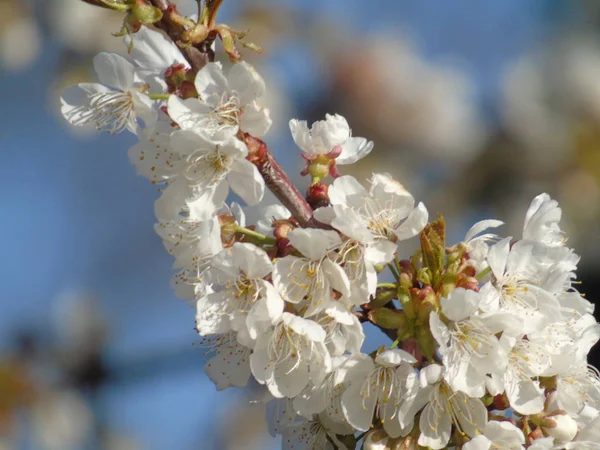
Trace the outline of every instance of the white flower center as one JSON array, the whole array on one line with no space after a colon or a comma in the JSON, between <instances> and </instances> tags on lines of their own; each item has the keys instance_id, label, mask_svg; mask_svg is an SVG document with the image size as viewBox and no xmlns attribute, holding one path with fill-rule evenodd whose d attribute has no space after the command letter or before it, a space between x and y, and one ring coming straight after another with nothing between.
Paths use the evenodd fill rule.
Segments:
<instances>
[{"instance_id":1,"label":"white flower center","mask_svg":"<svg viewBox=\"0 0 600 450\"><path fill-rule=\"evenodd\" d=\"M248 279L244 274L240 274L237 279L226 283L225 288L229 294L229 298L234 301L228 302L228 312L232 312L236 311L244 313L249 311L259 297L260 291L257 279Z\"/></svg>"},{"instance_id":2,"label":"white flower center","mask_svg":"<svg viewBox=\"0 0 600 450\"><path fill-rule=\"evenodd\" d=\"M288 285L287 288L288 293L295 291L299 292L298 297L305 296L307 302L316 307L323 299L325 290L327 286L324 274L321 265L321 261L315 261L303 259L297 259L292 263L290 273L287 274Z\"/></svg>"},{"instance_id":3,"label":"white flower center","mask_svg":"<svg viewBox=\"0 0 600 450\"><path fill-rule=\"evenodd\" d=\"M133 96L128 92L117 91L113 92L108 92L92 94L88 94L89 102L89 106L81 106L72 111L78 115L73 122L74 125L79 126L91 123L95 123L98 130L105 130L112 134L117 134L124 130L136 117L134 109L134 105Z\"/></svg>"},{"instance_id":4,"label":"white flower center","mask_svg":"<svg viewBox=\"0 0 600 450\"><path fill-rule=\"evenodd\" d=\"M289 361L293 361L293 366L290 368L288 373L296 369L300 364L302 359L312 359L313 342L298 334L283 323L279 323L272 334L267 349L267 353L270 361L277 365ZM304 355L303 347L308 347L309 351L309 355Z\"/></svg>"},{"instance_id":5,"label":"white flower center","mask_svg":"<svg viewBox=\"0 0 600 450\"><path fill-rule=\"evenodd\" d=\"M219 146L216 146L214 152L206 153L198 151L191 154L187 159L188 165L186 166L185 175L188 180L195 184L214 184L224 179L231 169L233 158L220 150Z\"/></svg>"},{"instance_id":6,"label":"white flower center","mask_svg":"<svg viewBox=\"0 0 600 450\"><path fill-rule=\"evenodd\" d=\"M357 212L368 225L368 227L375 236L393 241L397 240L395 233L401 222L406 217L402 213L402 211L395 208L391 200L387 201L382 205L379 199L375 199L369 198Z\"/></svg>"},{"instance_id":7,"label":"white flower center","mask_svg":"<svg viewBox=\"0 0 600 450\"><path fill-rule=\"evenodd\" d=\"M520 340L513 348L508 356L509 362L509 366L512 370L513 374L523 381L531 381L531 377L539 375L531 368L538 367L548 367L551 363L550 355L545 351L542 346L536 343L524 340Z\"/></svg>"},{"instance_id":8,"label":"white flower center","mask_svg":"<svg viewBox=\"0 0 600 450\"><path fill-rule=\"evenodd\" d=\"M239 122L242 110L238 93L234 91L229 92L224 92L220 97L215 93L206 104L214 105L213 110L206 114L199 116L196 120L197 125L205 129L207 133L212 134L216 133L225 129L239 126Z\"/></svg>"},{"instance_id":9,"label":"white flower center","mask_svg":"<svg viewBox=\"0 0 600 450\"><path fill-rule=\"evenodd\" d=\"M468 358L473 355L482 358L487 356L496 339L483 324L476 320L464 320L459 322L455 322L449 329L452 341L452 346L459 350L461 354Z\"/></svg>"}]
</instances>

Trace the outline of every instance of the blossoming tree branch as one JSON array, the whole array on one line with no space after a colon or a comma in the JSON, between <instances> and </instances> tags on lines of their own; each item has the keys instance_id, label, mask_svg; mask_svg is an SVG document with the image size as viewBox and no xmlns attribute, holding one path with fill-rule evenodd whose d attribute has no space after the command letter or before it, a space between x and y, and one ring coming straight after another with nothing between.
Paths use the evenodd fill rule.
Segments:
<instances>
[{"instance_id":1,"label":"blossoming tree branch","mask_svg":"<svg viewBox=\"0 0 600 450\"><path fill-rule=\"evenodd\" d=\"M427 208L389 175L376 172L366 184L341 173L343 165L354 163L371 152L374 143L352 135L348 122L341 115L329 115L311 125L292 118L288 126L305 164L302 174L312 179L307 194L302 194L275 160L264 139L273 121L261 100L266 88L262 77L242 57L241 47L260 52L242 33L216 21L222 0L198 0L198 16L184 17L166 0L86 0L86 2L124 12L123 34L128 57L102 52L93 60L99 83L83 83L66 89L61 99L63 116L74 126L95 128L114 134L128 130L140 141L128 150L137 172L161 188L155 205L156 229L178 270L171 282L178 297L194 300L196 330L212 354L204 370L219 390L246 386L251 378L264 387L270 433L282 435L283 449L409 450L424 449L505 450L600 449L600 380L597 371L587 365L587 353L600 337L600 327L592 317L593 307L573 286L579 257L568 246L559 225L562 209L546 193L535 197L525 214L522 236L501 238L492 231L503 225L498 219L475 223L462 242L448 245L443 217L429 223ZM390 337L389 345L370 353L363 353L363 324L369 321ZM228 202L231 190L248 206L260 208L262 218L255 225L245 222L244 206ZM412 255L398 255L398 242L418 238L421 248ZM215 41L220 40L231 67L227 70L216 60ZM261 203L267 187L281 203L270 205ZM378 282L384 276L394 282Z\"/></svg>"}]
</instances>

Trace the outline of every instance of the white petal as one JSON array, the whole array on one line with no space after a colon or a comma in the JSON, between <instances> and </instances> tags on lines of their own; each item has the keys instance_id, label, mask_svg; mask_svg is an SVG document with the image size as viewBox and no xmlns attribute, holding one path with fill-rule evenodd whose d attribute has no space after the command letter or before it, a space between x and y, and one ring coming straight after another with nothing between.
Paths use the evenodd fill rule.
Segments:
<instances>
[{"instance_id":1,"label":"white petal","mask_svg":"<svg viewBox=\"0 0 600 450\"><path fill-rule=\"evenodd\" d=\"M361 380L359 380L348 387L343 394L341 402L344 415L349 424L359 431L366 431L370 429L373 416L377 400L377 393L371 392L368 397L363 398L362 385Z\"/></svg>"},{"instance_id":2,"label":"white petal","mask_svg":"<svg viewBox=\"0 0 600 450\"><path fill-rule=\"evenodd\" d=\"M366 260L375 265L379 265L388 263L393 260L397 250L397 244L394 243L388 240L381 239L373 243L368 245L365 250L365 260Z\"/></svg>"},{"instance_id":3,"label":"white petal","mask_svg":"<svg viewBox=\"0 0 600 450\"><path fill-rule=\"evenodd\" d=\"M272 270L272 264L270 259L266 252L253 244L247 243L234 243L232 250L233 263L242 270L248 279L265 278Z\"/></svg>"},{"instance_id":4,"label":"white petal","mask_svg":"<svg viewBox=\"0 0 600 450\"><path fill-rule=\"evenodd\" d=\"M265 91L265 85L264 81L257 71L247 62L243 61L233 65L228 74L227 81L230 89L237 92L239 96L241 105L246 105L255 100L263 96Z\"/></svg>"},{"instance_id":5,"label":"white petal","mask_svg":"<svg viewBox=\"0 0 600 450\"><path fill-rule=\"evenodd\" d=\"M508 237L500 241L491 247L490 248L487 256L487 260L494 276L499 280L503 278L507 262L510 249L510 243L512 238Z\"/></svg>"},{"instance_id":6,"label":"white petal","mask_svg":"<svg viewBox=\"0 0 600 450\"><path fill-rule=\"evenodd\" d=\"M230 186L238 196L244 200L249 205L256 205L263 199L265 185L263 179L255 165L245 159L241 159L234 162L227 177Z\"/></svg>"},{"instance_id":7,"label":"white petal","mask_svg":"<svg viewBox=\"0 0 600 450\"><path fill-rule=\"evenodd\" d=\"M304 153L313 154L317 153L314 148L312 142L310 132L306 121L299 121L296 119L292 119L289 123L290 130L293 138L296 144Z\"/></svg>"},{"instance_id":8,"label":"white petal","mask_svg":"<svg viewBox=\"0 0 600 450\"><path fill-rule=\"evenodd\" d=\"M444 448L450 439L452 424L451 415L439 407L435 400L426 405L421 415L419 424L421 432L418 441L419 446L428 447L434 450L439 450Z\"/></svg>"},{"instance_id":9,"label":"white petal","mask_svg":"<svg viewBox=\"0 0 600 450\"><path fill-rule=\"evenodd\" d=\"M479 435L469 441L462 446L462 450L490 450L492 443L487 437L483 435Z\"/></svg>"},{"instance_id":10,"label":"white petal","mask_svg":"<svg viewBox=\"0 0 600 450\"><path fill-rule=\"evenodd\" d=\"M342 152L338 158L336 158L336 163L341 165L352 164L362 159L372 151L373 147L373 142L361 137L354 137L347 140L342 146Z\"/></svg>"},{"instance_id":11,"label":"white petal","mask_svg":"<svg viewBox=\"0 0 600 450\"><path fill-rule=\"evenodd\" d=\"M453 321L459 321L471 316L477 311L481 299L479 294L472 290L467 290L463 288L458 288L450 292L449 297L441 299L441 304L444 315Z\"/></svg>"},{"instance_id":12,"label":"white petal","mask_svg":"<svg viewBox=\"0 0 600 450\"><path fill-rule=\"evenodd\" d=\"M367 196L368 193L364 187L352 176L347 175L337 178L330 186L328 192L331 205L339 205L348 206L347 199L348 196Z\"/></svg>"},{"instance_id":13,"label":"white petal","mask_svg":"<svg viewBox=\"0 0 600 450\"><path fill-rule=\"evenodd\" d=\"M350 295L350 281L346 273L342 267L332 261L328 258L324 258L322 266L324 272L327 276L332 288L336 290L345 296Z\"/></svg>"},{"instance_id":14,"label":"white petal","mask_svg":"<svg viewBox=\"0 0 600 450\"><path fill-rule=\"evenodd\" d=\"M124 91L129 90L133 87L134 75L134 66L122 56L114 53L101 52L93 60L94 67L99 79L100 83L113 88Z\"/></svg>"},{"instance_id":15,"label":"white petal","mask_svg":"<svg viewBox=\"0 0 600 450\"><path fill-rule=\"evenodd\" d=\"M196 190L187 203L187 206L190 212L190 217L200 221L212 219L214 217L214 213L220 209L223 206L229 190L228 184L222 182L215 186Z\"/></svg>"},{"instance_id":16,"label":"white petal","mask_svg":"<svg viewBox=\"0 0 600 450\"><path fill-rule=\"evenodd\" d=\"M282 317L283 322L296 333L306 337L315 342L325 342L326 334L322 327L312 320L305 319L290 313L284 313Z\"/></svg>"},{"instance_id":17,"label":"white petal","mask_svg":"<svg viewBox=\"0 0 600 450\"><path fill-rule=\"evenodd\" d=\"M262 137L267 133L271 126L272 122L269 109L259 106L256 102L252 102L245 107L240 119L240 129L254 137Z\"/></svg>"},{"instance_id":18,"label":"white petal","mask_svg":"<svg viewBox=\"0 0 600 450\"><path fill-rule=\"evenodd\" d=\"M220 95L227 91L228 91L228 84L222 70L221 63L215 62L206 64L197 74L195 81L195 87L202 100L205 101L214 94Z\"/></svg>"},{"instance_id":19,"label":"white petal","mask_svg":"<svg viewBox=\"0 0 600 450\"><path fill-rule=\"evenodd\" d=\"M412 211L408 217L397 229L395 233L399 240L405 240L413 237L422 231L428 220L428 212L425 206L421 203L419 203L416 208Z\"/></svg>"},{"instance_id":20,"label":"white petal","mask_svg":"<svg viewBox=\"0 0 600 450\"><path fill-rule=\"evenodd\" d=\"M293 246L309 259L313 260L317 260L324 256L327 251L340 244L341 240L337 232L328 230L308 229L297 228L288 233L288 238Z\"/></svg>"},{"instance_id":21,"label":"white petal","mask_svg":"<svg viewBox=\"0 0 600 450\"><path fill-rule=\"evenodd\" d=\"M498 220L490 219L486 219L488 220L483 220L476 223L470 228L465 237L465 242L468 242L484 231L490 228L495 228L500 226L504 224L504 222Z\"/></svg>"},{"instance_id":22,"label":"white petal","mask_svg":"<svg viewBox=\"0 0 600 450\"><path fill-rule=\"evenodd\" d=\"M167 68L176 63L189 67L187 60L183 57L181 52L173 42L165 37L161 32L153 30L147 27L142 27L136 33L125 37L125 42L127 46L133 41L133 47L130 56L135 65L143 69L155 71L162 75Z\"/></svg>"},{"instance_id":23,"label":"white petal","mask_svg":"<svg viewBox=\"0 0 600 450\"><path fill-rule=\"evenodd\" d=\"M403 362L407 362L411 364L415 363L416 359L409 353L403 350L399 349L394 349L390 350L387 350L383 352L376 356L375 361L378 364L385 366L391 367L395 367L399 365Z\"/></svg>"},{"instance_id":24,"label":"white petal","mask_svg":"<svg viewBox=\"0 0 600 450\"><path fill-rule=\"evenodd\" d=\"M96 125L85 113L90 107L90 100L89 96L99 93L110 92L111 90L105 86L97 83L80 83L80 84L68 87L64 90L61 99L61 112L67 121L74 126L85 126L90 129L95 129Z\"/></svg>"},{"instance_id":25,"label":"white petal","mask_svg":"<svg viewBox=\"0 0 600 450\"><path fill-rule=\"evenodd\" d=\"M167 101L167 105L169 117L183 129L186 130L195 130L199 132L203 131L199 124L201 118L211 113L212 112L212 108L202 103L196 98L182 99L175 95L171 95Z\"/></svg>"}]
</instances>

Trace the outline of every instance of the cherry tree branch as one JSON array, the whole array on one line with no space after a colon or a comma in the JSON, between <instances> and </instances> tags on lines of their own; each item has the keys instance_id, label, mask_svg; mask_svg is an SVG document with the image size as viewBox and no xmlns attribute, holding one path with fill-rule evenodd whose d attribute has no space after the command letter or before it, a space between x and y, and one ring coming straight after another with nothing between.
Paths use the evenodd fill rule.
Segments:
<instances>
[{"instance_id":1,"label":"cherry tree branch","mask_svg":"<svg viewBox=\"0 0 600 450\"><path fill-rule=\"evenodd\" d=\"M330 227L316 220L313 216L313 210L282 168L270 152L266 144L262 140L245 134L245 141L249 150L249 159L258 169L264 180L266 185L278 199L290 212L302 227L319 228L329 229Z\"/></svg>"},{"instance_id":2,"label":"cherry tree branch","mask_svg":"<svg viewBox=\"0 0 600 450\"><path fill-rule=\"evenodd\" d=\"M303 227L330 229L330 227L317 221L313 216L313 210L268 149L267 145L261 140L245 134L244 139L249 149L249 159L257 167L267 186L298 222ZM186 30L173 5L167 0L147 0L154 6L162 11L163 15L162 19L154 25L163 31L176 43L195 72L199 70L210 61L214 60L214 55L208 42L195 45L181 45L183 35ZM219 5L223 0L212 0L214 5Z\"/></svg>"}]
</instances>

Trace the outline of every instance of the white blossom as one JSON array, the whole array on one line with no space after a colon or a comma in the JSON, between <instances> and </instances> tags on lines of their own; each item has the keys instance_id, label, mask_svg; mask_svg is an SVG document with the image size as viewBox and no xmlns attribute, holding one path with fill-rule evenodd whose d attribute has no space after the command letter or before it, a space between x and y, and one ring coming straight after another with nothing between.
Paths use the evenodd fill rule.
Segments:
<instances>
[{"instance_id":1,"label":"white blossom","mask_svg":"<svg viewBox=\"0 0 600 450\"><path fill-rule=\"evenodd\" d=\"M443 368L437 365L432 365L421 371L421 389L417 402L423 404L425 399L426 405L421 414L419 424L421 432L418 442L420 446L429 447L434 450L444 449L449 442L453 424L464 436L473 437L483 433L488 422L488 414L486 408L480 399L471 397L460 391L454 392L443 380Z\"/></svg>"},{"instance_id":2,"label":"white blossom","mask_svg":"<svg viewBox=\"0 0 600 450\"><path fill-rule=\"evenodd\" d=\"M258 382L266 385L273 396L278 397L293 397L299 394L309 383L318 384L322 382L327 374L331 369L331 359L324 342L326 336L324 330L312 320L305 319L285 311L276 323L258 336L250 360L252 372Z\"/></svg>"},{"instance_id":3,"label":"white blossom","mask_svg":"<svg viewBox=\"0 0 600 450\"><path fill-rule=\"evenodd\" d=\"M314 159L319 155L327 155L339 165L354 163L368 155L373 147L373 143L361 137L352 137L351 130L345 118L338 114L332 115L326 113L326 119L314 122L310 130L306 121L300 121L293 118L289 123L292 136L296 144L302 150L304 158L310 160Z\"/></svg>"},{"instance_id":4,"label":"white blossom","mask_svg":"<svg viewBox=\"0 0 600 450\"><path fill-rule=\"evenodd\" d=\"M176 96L170 96L168 103L169 116L184 130L192 130L212 142L219 142L228 140L235 136L240 130L256 137L260 137L266 134L271 124L268 110L256 102L265 93L265 86L262 78L251 65L245 62L240 62L231 68L227 77L223 73L221 63L209 63L198 72L195 79L195 87L200 97L183 100Z\"/></svg>"},{"instance_id":5,"label":"white blossom","mask_svg":"<svg viewBox=\"0 0 600 450\"><path fill-rule=\"evenodd\" d=\"M66 89L61 98L61 111L64 117L74 126L82 126L93 125L99 130L105 130L113 134L119 133L126 129L134 133L138 125L138 118L142 119L147 125L151 125L156 119L157 113L150 98L138 90L135 81L135 69L133 65L120 55L109 53L100 53L94 59L94 67L100 83L81 83Z\"/></svg>"},{"instance_id":6,"label":"white blossom","mask_svg":"<svg viewBox=\"0 0 600 450\"><path fill-rule=\"evenodd\" d=\"M392 437L396 437L406 434L410 429L405 422L405 417L416 395L418 387L418 378L416 372L411 364L416 361L413 356L404 351L396 349L385 351L376 356L374 361L370 356L360 354L352 357L355 362L354 366L345 373L344 383L347 387L341 401L344 414L349 424L358 430L363 431L369 430L374 413L381 419L385 431Z\"/></svg>"}]
</instances>

